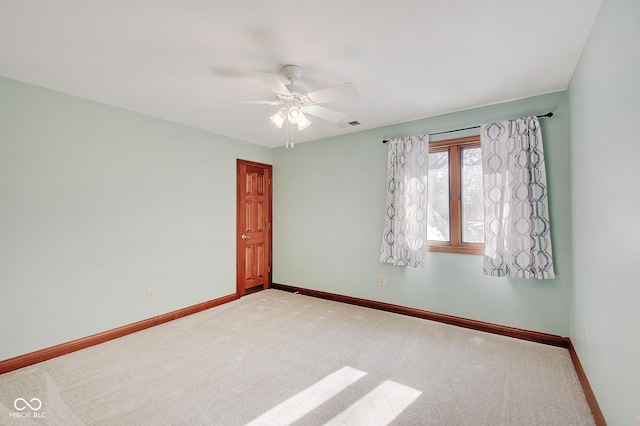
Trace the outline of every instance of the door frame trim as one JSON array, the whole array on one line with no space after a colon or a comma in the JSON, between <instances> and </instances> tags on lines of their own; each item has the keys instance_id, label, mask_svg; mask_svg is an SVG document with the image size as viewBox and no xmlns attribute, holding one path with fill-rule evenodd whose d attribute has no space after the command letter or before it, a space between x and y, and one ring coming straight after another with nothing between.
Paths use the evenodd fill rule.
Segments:
<instances>
[{"instance_id":1,"label":"door frame trim","mask_svg":"<svg viewBox=\"0 0 640 426\"><path fill-rule=\"evenodd\" d=\"M268 244L269 246L267 255L268 261L268 277L264 289L271 287L272 279L272 250L273 220L272 207L273 201L272 192L273 166L269 164L255 162L241 159L237 159L236 164L236 296L241 297L248 294L241 284L239 278L241 274L240 268L241 246L241 240L240 236L242 233L239 217L240 213L240 174L242 165L268 169L269 173L269 181L267 185L268 189L268 200L269 204L268 211L269 221L270 225L268 231Z\"/></svg>"}]
</instances>

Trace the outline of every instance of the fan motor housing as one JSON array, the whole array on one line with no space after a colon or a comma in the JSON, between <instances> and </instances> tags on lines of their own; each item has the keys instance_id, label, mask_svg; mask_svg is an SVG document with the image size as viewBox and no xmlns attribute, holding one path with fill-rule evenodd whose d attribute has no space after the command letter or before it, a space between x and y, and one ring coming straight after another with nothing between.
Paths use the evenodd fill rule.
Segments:
<instances>
[{"instance_id":1,"label":"fan motor housing","mask_svg":"<svg viewBox=\"0 0 640 426\"><path fill-rule=\"evenodd\" d=\"M299 97L306 96L307 92L305 88L294 84L291 84L287 86L287 87L292 94L296 97Z\"/></svg>"}]
</instances>

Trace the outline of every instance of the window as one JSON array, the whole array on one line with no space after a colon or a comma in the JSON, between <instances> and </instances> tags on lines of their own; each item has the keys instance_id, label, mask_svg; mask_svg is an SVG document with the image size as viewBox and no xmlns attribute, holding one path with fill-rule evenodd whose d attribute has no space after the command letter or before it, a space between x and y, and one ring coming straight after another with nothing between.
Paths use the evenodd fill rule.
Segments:
<instances>
[{"instance_id":1,"label":"window","mask_svg":"<svg viewBox=\"0 0 640 426\"><path fill-rule=\"evenodd\" d=\"M474 136L430 143L428 171L428 250L435 251L475 254L483 254L484 246L484 220L482 161L479 136Z\"/></svg>"}]
</instances>

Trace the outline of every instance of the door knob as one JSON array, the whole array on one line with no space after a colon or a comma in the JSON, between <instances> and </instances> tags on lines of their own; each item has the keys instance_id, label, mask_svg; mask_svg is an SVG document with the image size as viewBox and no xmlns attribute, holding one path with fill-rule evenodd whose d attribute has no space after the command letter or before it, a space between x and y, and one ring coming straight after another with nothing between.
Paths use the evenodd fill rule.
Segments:
<instances>
[{"instance_id":1,"label":"door knob","mask_svg":"<svg viewBox=\"0 0 640 426\"><path fill-rule=\"evenodd\" d=\"M243 240L250 239L250 236L249 236L245 234L244 233L241 237Z\"/></svg>"}]
</instances>

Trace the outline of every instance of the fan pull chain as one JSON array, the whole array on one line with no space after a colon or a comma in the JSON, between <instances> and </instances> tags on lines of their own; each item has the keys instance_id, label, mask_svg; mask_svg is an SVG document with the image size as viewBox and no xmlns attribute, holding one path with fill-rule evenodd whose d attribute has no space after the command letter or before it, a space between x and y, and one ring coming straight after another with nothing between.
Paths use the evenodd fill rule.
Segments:
<instances>
[{"instance_id":1,"label":"fan pull chain","mask_svg":"<svg viewBox=\"0 0 640 426\"><path fill-rule=\"evenodd\" d=\"M294 146L294 130L293 126L295 125L288 123L285 123L285 148L293 148Z\"/></svg>"},{"instance_id":2,"label":"fan pull chain","mask_svg":"<svg viewBox=\"0 0 640 426\"><path fill-rule=\"evenodd\" d=\"M294 126L295 125L291 124L291 140L290 147L293 148L294 146L294 136L295 132L294 130Z\"/></svg>"},{"instance_id":3,"label":"fan pull chain","mask_svg":"<svg viewBox=\"0 0 640 426\"><path fill-rule=\"evenodd\" d=\"M288 148L289 148L289 123L285 122L285 133L286 143L285 147Z\"/></svg>"}]
</instances>

